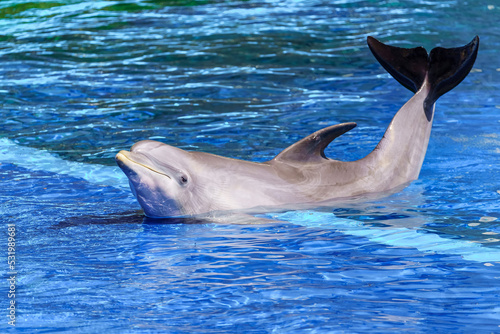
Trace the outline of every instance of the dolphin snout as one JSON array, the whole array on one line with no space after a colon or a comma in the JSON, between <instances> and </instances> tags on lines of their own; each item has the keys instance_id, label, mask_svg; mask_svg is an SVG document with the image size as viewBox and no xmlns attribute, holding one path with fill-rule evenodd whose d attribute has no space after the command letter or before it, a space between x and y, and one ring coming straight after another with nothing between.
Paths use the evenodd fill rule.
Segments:
<instances>
[{"instance_id":1,"label":"dolphin snout","mask_svg":"<svg viewBox=\"0 0 500 334\"><path fill-rule=\"evenodd\" d=\"M120 165L121 162L122 164L124 160L127 159L127 158L126 154L129 153L129 152L122 150L115 155L115 161Z\"/></svg>"},{"instance_id":2,"label":"dolphin snout","mask_svg":"<svg viewBox=\"0 0 500 334\"><path fill-rule=\"evenodd\" d=\"M139 166L156 173L165 176L170 179L173 177L167 173L165 173L164 169L157 166L158 165L147 156L141 153L124 151L120 151L115 157L118 165L122 170L126 169L134 171Z\"/></svg>"}]
</instances>

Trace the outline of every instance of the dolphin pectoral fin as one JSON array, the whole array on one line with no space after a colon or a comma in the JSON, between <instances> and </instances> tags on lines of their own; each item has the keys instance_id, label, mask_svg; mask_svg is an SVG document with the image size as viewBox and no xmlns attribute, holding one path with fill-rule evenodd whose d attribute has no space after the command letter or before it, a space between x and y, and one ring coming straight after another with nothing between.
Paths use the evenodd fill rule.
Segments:
<instances>
[{"instance_id":1,"label":"dolphin pectoral fin","mask_svg":"<svg viewBox=\"0 0 500 334\"><path fill-rule=\"evenodd\" d=\"M399 82L405 87L415 93L418 91L423 84L428 70L428 56L427 52L423 47L411 48L403 48L387 45L370 36L367 39L368 45L374 56L385 69Z\"/></svg>"},{"instance_id":2,"label":"dolphin pectoral fin","mask_svg":"<svg viewBox=\"0 0 500 334\"><path fill-rule=\"evenodd\" d=\"M275 157L272 161L287 162L320 162L326 159L324 152L325 148L336 138L356 127L356 123L352 122L335 125L319 130L288 147Z\"/></svg>"}]
</instances>

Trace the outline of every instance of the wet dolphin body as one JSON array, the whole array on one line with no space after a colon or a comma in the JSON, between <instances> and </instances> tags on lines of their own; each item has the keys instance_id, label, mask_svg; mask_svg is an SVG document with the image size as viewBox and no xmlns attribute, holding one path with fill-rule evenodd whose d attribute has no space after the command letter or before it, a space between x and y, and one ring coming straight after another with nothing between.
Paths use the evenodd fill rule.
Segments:
<instances>
[{"instance_id":1,"label":"wet dolphin body","mask_svg":"<svg viewBox=\"0 0 500 334\"><path fill-rule=\"evenodd\" d=\"M408 49L385 45L372 37L368 37L368 44L375 57L388 72L403 85L415 94L395 115L381 140L373 151L364 158L349 163L325 158L324 151L331 141L355 127L356 123L347 123L331 126L318 131L293 144L270 161L258 163L232 159L201 152L189 152L155 141L147 140L136 143L129 151L120 151L116 157L117 163L127 176L132 190L146 215L150 217L166 217L195 215L214 211L229 210L258 211L262 207L288 206L292 204L324 202L333 199L387 191L406 184L417 179L426 153L432 125L435 101L462 81L470 71L476 58L479 41L478 36L466 46L457 48L434 48L429 55L423 47Z\"/></svg>"}]
</instances>

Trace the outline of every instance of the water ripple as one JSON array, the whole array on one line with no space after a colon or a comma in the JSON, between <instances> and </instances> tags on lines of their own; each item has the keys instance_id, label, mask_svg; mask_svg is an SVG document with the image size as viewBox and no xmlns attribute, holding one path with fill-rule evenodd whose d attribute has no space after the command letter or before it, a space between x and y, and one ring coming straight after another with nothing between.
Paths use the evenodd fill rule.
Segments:
<instances>
[{"instance_id":1,"label":"water ripple","mask_svg":"<svg viewBox=\"0 0 500 334\"><path fill-rule=\"evenodd\" d=\"M0 180L2 187L0 210L3 223L15 223L19 231L19 331L166 332L353 332L428 331L498 331L498 237L499 203L498 78L498 17L499 7L492 3L448 1L306 1L264 0L231 2L206 0L60 1L38 2L2 1L0 5L0 73L1 77ZM355 120L359 127L336 140L326 152L337 159L354 160L373 150L394 113L411 95L380 68L365 45L368 34L398 46L451 47L465 44L477 33L481 38L481 49L474 70L461 85L438 100L435 124L421 178L400 193L379 200L341 204L327 212L281 214L289 222L260 225L222 226L203 221L144 222L136 203L112 157L141 139L155 139L184 148L258 161L269 160L285 147L324 126Z\"/></svg>"}]
</instances>

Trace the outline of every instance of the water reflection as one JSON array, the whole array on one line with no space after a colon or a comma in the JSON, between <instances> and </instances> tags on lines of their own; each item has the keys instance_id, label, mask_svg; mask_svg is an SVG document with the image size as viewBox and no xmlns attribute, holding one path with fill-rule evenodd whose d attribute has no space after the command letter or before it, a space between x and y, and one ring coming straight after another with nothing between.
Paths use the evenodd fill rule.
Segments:
<instances>
[{"instance_id":1,"label":"water reflection","mask_svg":"<svg viewBox=\"0 0 500 334\"><path fill-rule=\"evenodd\" d=\"M19 273L20 330L119 332L142 331L187 332L356 332L404 330L414 332L497 331L498 320L498 262L467 261L472 246L450 255L451 241L478 243L478 247L498 249L499 190L498 129L497 30L498 9L494 4L414 1L174 1L69 1L0 3L0 74L2 78L0 144L1 217L4 222L16 224L20 232L17 252L22 264ZM256 224L230 224L194 219L151 221L144 218L113 161L114 154L139 140L151 138L184 148L257 161L269 160L288 145L324 126L355 120L359 128L343 136L328 149L327 155L346 161L364 156L376 146L392 116L411 95L385 74L368 52L365 41L368 34L400 46L449 47L463 44L477 34L483 39L475 71L457 88L438 101L434 128L420 180L398 194L359 202L343 203L308 212L278 213L283 220Z\"/></svg>"}]
</instances>

